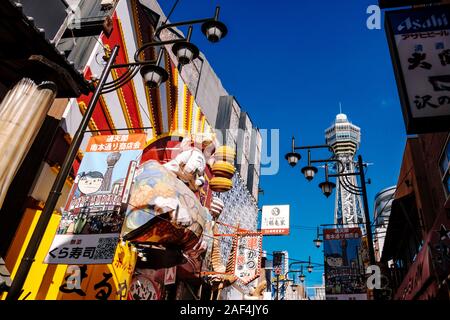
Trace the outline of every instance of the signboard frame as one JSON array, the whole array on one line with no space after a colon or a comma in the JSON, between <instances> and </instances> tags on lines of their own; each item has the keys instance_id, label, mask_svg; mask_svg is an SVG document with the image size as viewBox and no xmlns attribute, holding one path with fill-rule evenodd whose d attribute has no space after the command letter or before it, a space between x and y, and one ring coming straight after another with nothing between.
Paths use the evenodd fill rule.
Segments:
<instances>
[{"instance_id":1,"label":"signboard frame","mask_svg":"<svg viewBox=\"0 0 450 320\"><path fill-rule=\"evenodd\" d=\"M290 234L290 205L266 205L262 207L261 229L261 233L265 236L269 235L271 236L288 235ZM271 214L274 220L274 225L270 225L270 221L269 220ZM274 215L273 212L276 209L278 209L278 215ZM282 223L286 220L286 223L282 225L279 223ZM278 222L281 218L283 222L278 223Z\"/></svg>"},{"instance_id":2,"label":"signboard frame","mask_svg":"<svg viewBox=\"0 0 450 320\"><path fill-rule=\"evenodd\" d=\"M439 13L446 12L448 13L447 17L450 23L450 5L443 5L436 7L429 7L405 9L385 12L385 26L391 58L397 84L406 130L408 134L426 133L446 131L450 130L450 114L425 117L413 117L411 109L412 107L409 100L409 96L407 88L405 75L402 69L399 49L396 43L393 18L409 14L415 17L427 14L441 12ZM450 24L439 29L443 30L450 30ZM412 33L422 32L420 30L411 32ZM445 107L445 105L441 105L441 107Z\"/></svg>"},{"instance_id":3,"label":"signboard frame","mask_svg":"<svg viewBox=\"0 0 450 320\"><path fill-rule=\"evenodd\" d=\"M246 285L258 278L261 274L262 247L262 242L263 234L260 232L239 232L233 237L234 257L233 273L237 279ZM239 251L240 240L245 237L253 237L253 238L257 237L258 244L257 245L259 250L258 254L257 261L255 268L255 274L249 279L245 280L241 277L237 275L237 271L239 262L240 261L239 257L240 253ZM247 248L246 247L243 251L245 255L245 253L245 249L250 250Z\"/></svg>"}]
</instances>

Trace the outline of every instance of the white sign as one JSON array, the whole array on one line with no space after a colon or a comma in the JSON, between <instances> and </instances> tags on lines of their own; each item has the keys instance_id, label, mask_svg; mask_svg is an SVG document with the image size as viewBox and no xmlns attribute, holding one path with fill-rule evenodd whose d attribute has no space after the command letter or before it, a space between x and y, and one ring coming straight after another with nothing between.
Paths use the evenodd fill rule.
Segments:
<instances>
[{"instance_id":1,"label":"white sign","mask_svg":"<svg viewBox=\"0 0 450 320\"><path fill-rule=\"evenodd\" d=\"M176 271L177 267L175 265L174 267L168 268L165 269L165 271L164 284L167 285L175 284L176 280Z\"/></svg>"},{"instance_id":2,"label":"white sign","mask_svg":"<svg viewBox=\"0 0 450 320\"><path fill-rule=\"evenodd\" d=\"M242 234L237 234L234 240L235 250L235 259L234 274L242 283L247 284L256 279L260 274L260 270L262 250L262 233L244 233Z\"/></svg>"},{"instance_id":3,"label":"white sign","mask_svg":"<svg viewBox=\"0 0 450 320\"><path fill-rule=\"evenodd\" d=\"M418 10L409 10L391 11L386 13L391 42L391 49L393 54L398 84L408 131L410 133L424 132L445 131L450 128L450 85L450 6L422 8Z\"/></svg>"},{"instance_id":4,"label":"white sign","mask_svg":"<svg viewBox=\"0 0 450 320\"><path fill-rule=\"evenodd\" d=\"M289 229L290 205L276 205L274 206L262 206L262 214L261 231L263 235L289 235Z\"/></svg>"}]
</instances>

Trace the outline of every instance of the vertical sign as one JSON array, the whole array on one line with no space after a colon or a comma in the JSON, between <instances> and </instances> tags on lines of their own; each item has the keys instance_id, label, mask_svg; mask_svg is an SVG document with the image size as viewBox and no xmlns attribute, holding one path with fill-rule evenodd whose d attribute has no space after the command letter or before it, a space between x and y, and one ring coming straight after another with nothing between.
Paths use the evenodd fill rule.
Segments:
<instances>
[{"instance_id":1,"label":"vertical sign","mask_svg":"<svg viewBox=\"0 0 450 320\"><path fill-rule=\"evenodd\" d=\"M262 211L261 231L263 235L289 235L289 223L290 209L289 205L275 205L273 206L263 206Z\"/></svg>"},{"instance_id":2,"label":"vertical sign","mask_svg":"<svg viewBox=\"0 0 450 320\"><path fill-rule=\"evenodd\" d=\"M362 242L361 237L362 233L360 228L339 228L335 229L324 229L325 276L326 300L367 300L367 290L364 271L364 265L362 265L360 255Z\"/></svg>"},{"instance_id":3,"label":"vertical sign","mask_svg":"<svg viewBox=\"0 0 450 320\"><path fill-rule=\"evenodd\" d=\"M235 255L235 259L234 274L242 283L247 284L259 277L260 273L261 258L262 252L262 233L241 233L236 235L234 239Z\"/></svg>"},{"instance_id":4,"label":"vertical sign","mask_svg":"<svg viewBox=\"0 0 450 320\"><path fill-rule=\"evenodd\" d=\"M124 211L126 207L135 170L146 141L146 134L134 134L130 135L103 135L91 137L70 193L69 198L63 211L61 221L45 262L51 264L108 264L112 262L118 242L124 218Z\"/></svg>"},{"instance_id":5,"label":"vertical sign","mask_svg":"<svg viewBox=\"0 0 450 320\"><path fill-rule=\"evenodd\" d=\"M450 6L435 6L428 7L386 12L386 29L403 111L407 132L411 134L429 132L446 131L450 130Z\"/></svg>"}]
</instances>

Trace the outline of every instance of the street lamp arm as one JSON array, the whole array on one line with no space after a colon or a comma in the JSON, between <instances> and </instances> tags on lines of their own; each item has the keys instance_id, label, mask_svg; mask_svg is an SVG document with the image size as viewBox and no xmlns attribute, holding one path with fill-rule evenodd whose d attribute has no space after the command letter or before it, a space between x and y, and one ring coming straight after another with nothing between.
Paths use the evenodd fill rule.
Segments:
<instances>
[{"instance_id":1,"label":"street lamp arm","mask_svg":"<svg viewBox=\"0 0 450 320\"><path fill-rule=\"evenodd\" d=\"M333 177L342 177L346 176L344 177L353 176L360 176L360 173L358 172L354 172L356 173L345 173L331 174L328 176Z\"/></svg>"},{"instance_id":2,"label":"street lamp arm","mask_svg":"<svg viewBox=\"0 0 450 320\"><path fill-rule=\"evenodd\" d=\"M121 75L121 76L114 80L105 84L102 89L101 93L103 94L107 93L112 92L120 88L126 84L139 72L140 68L135 66L131 66L133 67L126 69L128 70ZM117 66L112 66L111 69L115 68Z\"/></svg>"},{"instance_id":3,"label":"street lamp arm","mask_svg":"<svg viewBox=\"0 0 450 320\"><path fill-rule=\"evenodd\" d=\"M335 162L339 164L341 166L337 166L339 167L339 174L333 175L335 174L331 174L327 175L330 177L334 177L340 175L344 172L345 168L345 166L343 162L341 160L332 158L331 159L327 159L311 160L311 163L326 163Z\"/></svg>"},{"instance_id":4,"label":"street lamp arm","mask_svg":"<svg viewBox=\"0 0 450 320\"><path fill-rule=\"evenodd\" d=\"M174 23L167 24L163 24L156 29L155 32L154 37L159 39L160 38L160 34L163 30L167 29L171 29L171 33L172 32L178 36L181 36L171 28L178 27L187 25L191 25L203 23L210 21L218 21L220 10L220 6L217 6L216 8L214 17L211 18L197 19L186 21Z\"/></svg>"},{"instance_id":5,"label":"street lamp arm","mask_svg":"<svg viewBox=\"0 0 450 320\"><path fill-rule=\"evenodd\" d=\"M347 191L353 194L357 195L361 195L361 190L353 188L352 186L347 183L341 178L339 178L339 180L343 188Z\"/></svg>"},{"instance_id":6,"label":"street lamp arm","mask_svg":"<svg viewBox=\"0 0 450 320\"><path fill-rule=\"evenodd\" d=\"M143 50L144 50L151 47L156 47L161 46L178 43L179 42L184 42L187 40L183 39L174 39L170 40L162 41L150 42L144 43L135 53L134 58L137 64L148 64L152 63L153 61L149 61L143 60L140 59L139 56ZM156 63L160 62L158 61L159 59L153 62L155 62Z\"/></svg>"},{"instance_id":7,"label":"street lamp arm","mask_svg":"<svg viewBox=\"0 0 450 320\"><path fill-rule=\"evenodd\" d=\"M311 263L311 265L316 266L324 266L324 264L317 263L306 261L296 261L289 264L289 270L291 269L293 265L298 264L306 264ZM294 272L299 270L293 270L288 272L288 273L290 272Z\"/></svg>"},{"instance_id":8,"label":"street lamp arm","mask_svg":"<svg viewBox=\"0 0 450 320\"><path fill-rule=\"evenodd\" d=\"M356 185L354 185L350 180L349 182L348 176L343 176L343 180L345 180L345 183L350 187L353 189L354 189L359 192L363 191L362 190L362 188Z\"/></svg>"},{"instance_id":9,"label":"street lamp arm","mask_svg":"<svg viewBox=\"0 0 450 320\"><path fill-rule=\"evenodd\" d=\"M187 21L180 22L167 24L163 24L155 30L155 32L154 37L159 39L160 38L160 34L163 30L168 29L172 29L173 27L177 27L181 26L198 24L203 23L208 21L212 21L215 19L213 18L207 18L203 19L198 19ZM177 36L181 36L173 31L171 32L175 33Z\"/></svg>"},{"instance_id":10,"label":"street lamp arm","mask_svg":"<svg viewBox=\"0 0 450 320\"><path fill-rule=\"evenodd\" d=\"M314 145L312 146L304 146L296 147L298 146L293 146L293 150L297 150L314 149L318 149L323 148L327 149L332 152L334 152L332 147L329 145Z\"/></svg>"}]
</instances>

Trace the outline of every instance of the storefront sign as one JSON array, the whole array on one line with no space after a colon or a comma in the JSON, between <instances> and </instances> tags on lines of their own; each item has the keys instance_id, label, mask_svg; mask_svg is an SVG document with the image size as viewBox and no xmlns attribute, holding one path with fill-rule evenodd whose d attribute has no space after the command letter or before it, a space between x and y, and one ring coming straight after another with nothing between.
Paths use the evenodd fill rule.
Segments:
<instances>
[{"instance_id":1,"label":"storefront sign","mask_svg":"<svg viewBox=\"0 0 450 320\"><path fill-rule=\"evenodd\" d=\"M58 230L45 261L50 264L108 264L112 262L124 219L124 212L126 208L135 170L145 144L146 138L145 134L135 134L131 135L104 135L91 137L68 200L64 209Z\"/></svg>"},{"instance_id":2,"label":"storefront sign","mask_svg":"<svg viewBox=\"0 0 450 320\"><path fill-rule=\"evenodd\" d=\"M235 261L234 274L242 283L247 284L259 277L260 273L261 258L262 252L262 233L240 233L242 234L237 234L234 240L235 252Z\"/></svg>"},{"instance_id":3,"label":"storefront sign","mask_svg":"<svg viewBox=\"0 0 450 320\"><path fill-rule=\"evenodd\" d=\"M324 229L325 274L325 288L327 300L348 300L352 299L363 300L367 300L366 286L364 272L364 265L360 255L362 250L361 232L361 228L339 228L335 229Z\"/></svg>"},{"instance_id":4,"label":"storefront sign","mask_svg":"<svg viewBox=\"0 0 450 320\"><path fill-rule=\"evenodd\" d=\"M263 235L289 235L289 225L290 209L289 205L278 205L274 206L263 206L262 210L262 214L261 231Z\"/></svg>"},{"instance_id":5,"label":"storefront sign","mask_svg":"<svg viewBox=\"0 0 450 320\"><path fill-rule=\"evenodd\" d=\"M450 6L435 6L428 7L386 12L386 27L392 59L395 71L406 129L408 134L446 131L450 130Z\"/></svg>"}]
</instances>

